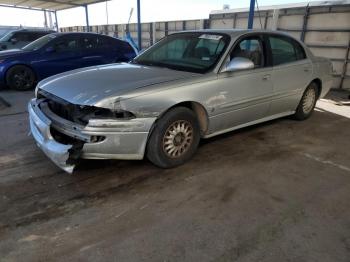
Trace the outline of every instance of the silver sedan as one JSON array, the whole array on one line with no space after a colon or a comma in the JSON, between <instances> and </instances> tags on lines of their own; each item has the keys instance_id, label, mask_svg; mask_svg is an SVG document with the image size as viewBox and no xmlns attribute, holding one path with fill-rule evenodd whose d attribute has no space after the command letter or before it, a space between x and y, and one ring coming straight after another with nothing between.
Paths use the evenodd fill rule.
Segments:
<instances>
[{"instance_id":1,"label":"silver sedan","mask_svg":"<svg viewBox=\"0 0 350 262\"><path fill-rule=\"evenodd\" d=\"M312 114L317 99L324 96L329 90L332 84L332 67L329 60L314 56L304 44L286 34L270 31L232 30L205 30L176 33L169 35L128 63L89 67L64 73L45 79L38 84L35 98L28 104L31 132L38 145L52 161L67 172L72 172L78 159L143 159L145 155L151 162L160 167L167 168L178 166L189 160L196 151L200 140L247 126L292 114L296 120L304 120Z\"/></svg>"}]
</instances>

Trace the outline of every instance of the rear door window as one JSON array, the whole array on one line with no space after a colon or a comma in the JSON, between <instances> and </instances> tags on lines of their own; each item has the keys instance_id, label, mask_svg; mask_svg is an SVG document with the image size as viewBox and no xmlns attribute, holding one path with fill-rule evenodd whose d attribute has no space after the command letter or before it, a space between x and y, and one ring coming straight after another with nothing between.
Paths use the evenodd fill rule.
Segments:
<instances>
[{"instance_id":1,"label":"rear door window","mask_svg":"<svg viewBox=\"0 0 350 262\"><path fill-rule=\"evenodd\" d=\"M100 48L107 48L112 46L111 39L107 38L109 37L98 36L97 39L97 47Z\"/></svg>"},{"instance_id":2,"label":"rear door window","mask_svg":"<svg viewBox=\"0 0 350 262\"><path fill-rule=\"evenodd\" d=\"M287 37L281 36L269 36L269 40L272 54L273 65L279 65L296 61L301 60L306 58L305 52L301 45L299 43L292 39Z\"/></svg>"},{"instance_id":3,"label":"rear door window","mask_svg":"<svg viewBox=\"0 0 350 262\"><path fill-rule=\"evenodd\" d=\"M97 38L98 37L90 35L92 36L86 36L82 37L81 42L82 40L82 48L85 50L92 50L97 48Z\"/></svg>"},{"instance_id":4,"label":"rear door window","mask_svg":"<svg viewBox=\"0 0 350 262\"><path fill-rule=\"evenodd\" d=\"M76 37L64 37L59 39L54 43L54 47L57 52L73 51L77 49L78 49L78 41Z\"/></svg>"}]
</instances>

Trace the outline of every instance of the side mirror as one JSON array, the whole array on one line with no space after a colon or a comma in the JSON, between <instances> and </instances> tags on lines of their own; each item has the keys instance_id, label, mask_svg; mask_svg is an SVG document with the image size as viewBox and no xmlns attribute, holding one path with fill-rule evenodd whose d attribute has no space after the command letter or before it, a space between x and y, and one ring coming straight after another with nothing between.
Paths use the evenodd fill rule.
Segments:
<instances>
[{"instance_id":1,"label":"side mirror","mask_svg":"<svg viewBox=\"0 0 350 262\"><path fill-rule=\"evenodd\" d=\"M231 72L243 70L252 69L255 67L254 63L249 59L241 57L235 57L228 63L222 71L223 72Z\"/></svg>"},{"instance_id":2,"label":"side mirror","mask_svg":"<svg viewBox=\"0 0 350 262\"><path fill-rule=\"evenodd\" d=\"M13 38L9 41L13 44L16 44L18 42L16 38Z\"/></svg>"},{"instance_id":3,"label":"side mirror","mask_svg":"<svg viewBox=\"0 0 350 262\"><path fill-rule=\"evenodd\" d=\"M45 49L46 54L47 53L52 53L56 51L54 47L52 46L48 47Z\"/></svg>"}]
</instances>

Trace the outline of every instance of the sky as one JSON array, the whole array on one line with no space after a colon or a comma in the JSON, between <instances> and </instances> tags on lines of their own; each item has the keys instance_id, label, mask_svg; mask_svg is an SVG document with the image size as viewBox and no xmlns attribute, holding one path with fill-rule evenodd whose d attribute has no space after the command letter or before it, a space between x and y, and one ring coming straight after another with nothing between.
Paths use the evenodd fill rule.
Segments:
<instances>
[{"instance_id":1,"label":"sky","mask_svg":"<svg viewBox=\"0 0 350 262\"><path fill-rule=\"evenodd\" d=\"M175 20L202 19L208 18L210 11L222 9L224 5L228 5L232 8L243 8L249 6L249 0L242 1L234 0L141 0L141 18L142 22L170 21ZM43 12L0 7L0 26L4 25L17 26L29 26L42 27L45 21ZM121 0L112 0L107 3L108 17L108 23L112 24L127 23L131 8L134 8L134 12L130 22L136 22L136 0L131 1ZM59 26L61 27L85 25L85 15L84 8L74 8L57 12ZM106 2L89 6L89 17L90 25L107 24ZM305 2L307 0L258 0L259 6L274 5Z\"/></svg>"}]
</instances>

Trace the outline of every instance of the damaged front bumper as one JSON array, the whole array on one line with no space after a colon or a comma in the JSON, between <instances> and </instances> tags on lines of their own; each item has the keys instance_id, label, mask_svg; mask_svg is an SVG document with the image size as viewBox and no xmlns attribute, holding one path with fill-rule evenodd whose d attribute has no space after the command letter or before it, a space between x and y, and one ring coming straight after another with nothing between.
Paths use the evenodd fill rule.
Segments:
<instances>
[{"instance_id":1,"label":"damaged front bumper","mask_svg":"<svg viewBox=\"0 0 350 262\"><path fill-rule=\"evenodd\" d=\"M32 99L28 105L31 132L37 144L42 150L55 164L68 173L73 173L77 158L96 159L122 159L137 160L143 158L146 146L148 135L153 124L156 118L115 119L96 119L90 120L86 126L75 123L62 118L54 113L45 105L41 99ZM65 138L57 139L57 133Z\"/></svg>"}]
</instances>

